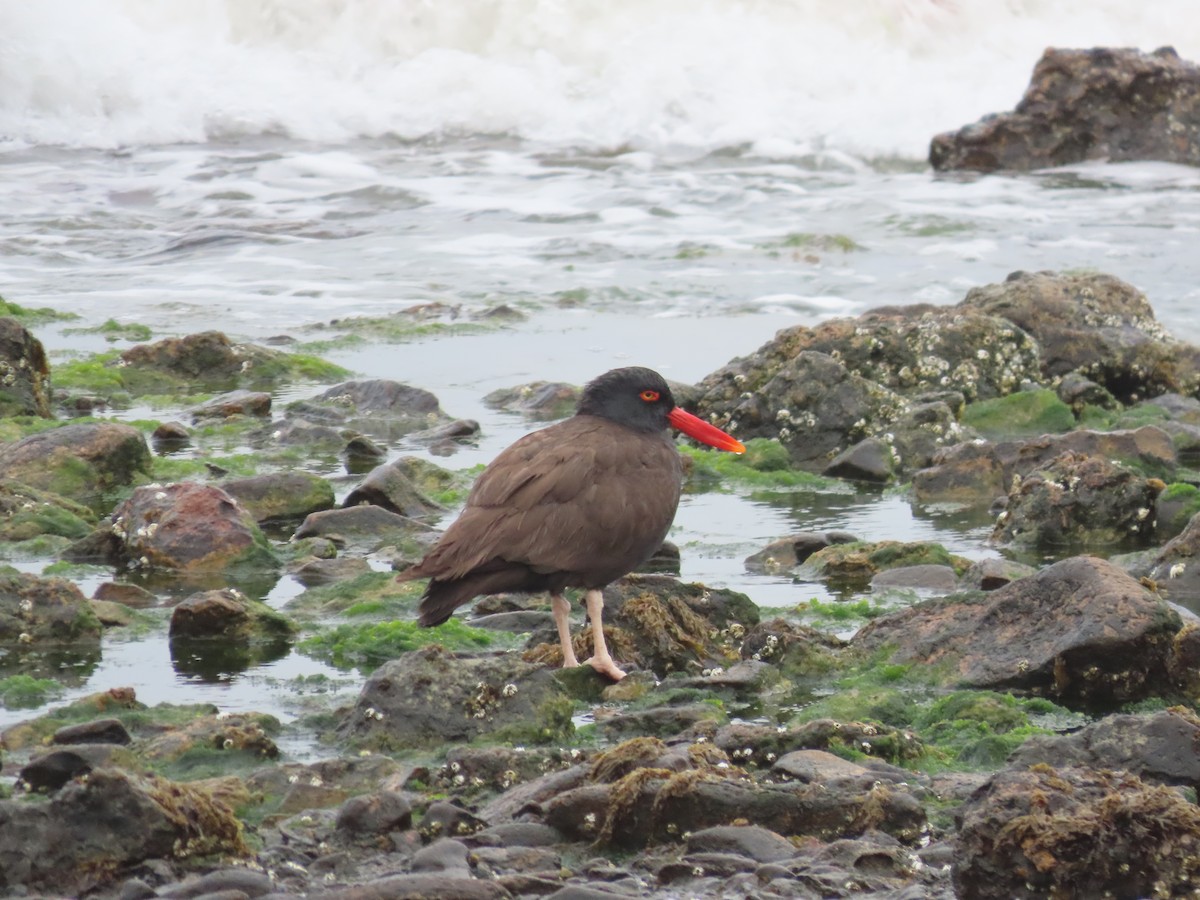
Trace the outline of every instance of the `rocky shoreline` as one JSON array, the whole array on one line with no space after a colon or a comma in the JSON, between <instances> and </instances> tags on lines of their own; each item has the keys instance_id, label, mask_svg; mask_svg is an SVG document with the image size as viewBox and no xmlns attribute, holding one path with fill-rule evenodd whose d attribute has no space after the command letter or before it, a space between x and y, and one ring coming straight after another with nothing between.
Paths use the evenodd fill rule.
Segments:
<instances>
[{"instance_id":1,"label":"rocky shoreline","mask_svg":"<svg viewBox=\"0 0 1200 900\"><path fill-rule=\"evenodd\" d=\"M993 538L1006 557L970 562L933 543L863 542L842 532L789 534L747 559L747 567L837 587L849 616L822 627L812 604L767 617L746 594L678 581L679 549L670 546L606 593L608 644L633 674L612 685L587 668L563 671L545 598L483 597L464 618L425 632L411 623L418 590L367 564L384 557L398 570L417 559L472 478L412 456L385 462L387 444L405 434L433 444L469 440L479 426L444 414L435 396L401 383L346 381L276 412L269 393L300 378L341 379L332 366L208 333L150 343L67 369L56 389L36 339L15 317L7 317L8 440L0 449L7 542L59 561L64 576L4 573L0 615L7 692L100 658L104 630L156 627L145 612L164 610L176 669L217 676L278 658L295 644L362 677L355 701L321 707L292 725L319 739L328 757L304 764L281 753L276 718L209 707L146 706L119 684L0 733L10 796L0 801L0 880L7 895L142 897L979 897L1184 894L1197 886L1198 632L1195 613L1200 409L1197 349L1162 333L1144 296L1112 276L1021 272L948 308L898 307L782 332L760 350L679 391L686 405L748 441L749 453L735 461L685 447L689 484L882 482L906 486L914 504L950 503L995 518ZM183 421L130 424L64 417L85 406L94 412L171 384L208 392ZM571 386L538 384L494 399L529 411L571 398ZM283 571L308 588L277 610L259 600ZM342 505L319 468L331 457L358 474ZM88 599L70 578L79 566L119 573ZM253 446L258 473L237 474L228 446Z\"/></svg>"},{"instance_id":2,"label":"rocky shoreline","mask_svg":"<svg viewBox=\"0 0 1200 900\"><path fill-rule=\"evenodd\" d=\"M1199 723L1200 349L1171 338L1136 288L1104 273L1018 272L947 307L898 306L782 331L756 352L675 391L684 406L745 440L749 452L736 461L684 446L688 489L839 490L849 480L990 524L1000 557L972 562L929 542L865 542L845 531L786 534L746 558L747 569L826 586L839 599L766 612L743 593L678 580L680 549L667 543L647 566L606 591L606 638L630 676L612 685L587 668L563 671L550 613L542 598L492 596L435 630L413 625L418 587L393 577L419 558L474 476L391 451L401 439L446 456L479 434L479 423L449 415L426 389L389 380L360 380L317 358L234 341L216 331L156 341L137 327L107 322L98 331L134 346L51 365L35 329L62 314L4 303L0 323L0 533L8 559L46 561L43 572L0 571L0 703L35 708L95 671L107 635L167 634L175 672L219 681L299 650L353 675L356 696L345 704L316 679L295 722L203 704L148 706L118 683L0 732L0 891L7 896L142 898L692 898L1186 896L1200 888ZM1168 51L1050 51L1017 111L934 139L935 169L1023 169L1101 157L1195 161L1195 68ZM539 382L487 398L535 423L567 414L577 388ZM418 308L341 328L400 332L440 312ZM105 416L151 398L171 417L129 423ZM300 732L324 750L318 762L289 759L284 739ZM305 590L277 608L261 601L285 572ZM100 572L104 581L87 597L78 583ZM280 392L314 396L275 408Z\"/></svg>"}]
</instances>

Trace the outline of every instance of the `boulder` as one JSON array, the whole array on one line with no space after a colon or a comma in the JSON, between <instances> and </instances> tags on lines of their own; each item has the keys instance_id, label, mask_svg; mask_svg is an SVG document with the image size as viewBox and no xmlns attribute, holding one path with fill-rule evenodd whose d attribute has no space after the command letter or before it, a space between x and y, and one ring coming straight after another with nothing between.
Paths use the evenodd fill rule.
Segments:
<instances>
[{"instance_id":1,"label":"boulder","mask_svg":"<svg viewBox=\"0 0 1200 900\"><path fill-rule=\"evenodd\" d=\"M1094 769L1129 771L1146 781L1195 789L1200 788L1200 759L1195 750L1200 744L1200 719L1189 709L1176 707L1148 714L1120 714L1107 716L1072 733L1032 736L1013 753L1007 763L1014 768L1042 764L1061 766L1082 766Z\"/></svg>"},{"instance_id":2,"label":"boulder","mask_svg":"<svg viewBox=\"0 0 1200 900\"><path fill-rule=\"evenodd\" d=\"M1016 477L1023 477L1068 451L1115 460L1146 476L1171 481L1178 462L1178 455L1170 436L1158 426L1144 426L1133 430L1107 432L1081 430L1017 441L970 441L939 451L929 467L913 474L912 485L915 498L921 504L952 502L986 505L998 497L1007 495Z\"/></svg>"},{"instance_id":3,"label":"boulder","mask_svg":"<svg viewBox=\"0 0 1200 900\"><path fill-rule=\"evenodd\" d=\"M335 502L334 489L327 479L305 472L296 471L265 474L222 481L219 486L249 512L260 525L301 520L309 514L332 508Z\"/></svg>"},{"instance_id":4,"label":"boulder","mask_svg":"<svg viewBox=\"0 0 1200 900\"><path fill-rule=\"evenodd\" d=\"M116 541L115 556L133 567L157 568L183 572L226 572L234 568L274 568L277 564L274 552L258 528L252 516L221 488L207 484L183 482L173 484L138 488L114 512L111 530Z\"/></svg>"},{"instance_id":5,"label":"boulder","mask_svg":"<svg viewBox=\"0 0 1200 900\"><path fill-rule=\"evenodd\" d=\"M101 626L92 609L90 602L72 581L57 577L47 578L11 571L0 572L0 644L12 647L22 646L33 649L47 645L83 643L99 646Z\"/></svg>"},{"instance_id":6,"label":"boulder","mask_svg":"<svg viewBox=\"0 0 1200 900\"><path fill-rule=\"evenodd\" d=\"M222 420L237 417L252 417L261 418L270 416L272 400L270 393L244 390L236 390L218 396L189 410L188 413L195 424L208 420Z\"/></svg>"},{"instance_id":7,"label":"boulder","mask_svg":"<svg viewBox=\"0 0 1200 900\"><path fill-rule=\"evenodd\" d=\"M149 473L151 458L149 449L142 433L134 427L116 423L96 422L67 425L31 435L16 442L0 447L0 476L40 490L49 491L96 509L104 505L105 494L114 489L132 484L136 476Z\"/></svg>"},{"instance_id":8,"label":"boulder","mask_svg":"<svg viewBox=\"0 0 1200 900\"><path fill-rule=\"evenodd\" d=\"M960 812L961 826L955 839L952 872L956 896L965 900L1005 900L1054 896L1115 897L1185 896L1200 890L1200 808L1173 789L1147 783L1132 773L1043 764L999 771L966 802Z\"/></svg>"},{"instance_id":9,"label":"boulder","mask_svg":"<svg viewBox=\"0 0 1200 900\"><path fill-rule=\"evenodd\" d=\"M976 123L932 138L929 157L934 170L969 170L985 172L1001 169L1024 171L1097 159L1114 161L1151 160L1200 165L1200 67L1180 59L1173 48L1164 47L1149 53L1119 48L1068 49L1048 48L1035 66L1029 87L1013 112L988 115Z\"/></svg>"},{"instance_id":10,"label":"boulder","mask_svg":"<svg viewBox=\"0 0 1200 900\"><path fill-rule=\"evenodd\" d=\"M50 396L50 374L46 355L42 344L15 318L4 316L0 318L0 418L26 416L53 417L49 406Z\"/></svg>"},{"instance_id":11,"label":"boulder","mask_svg":"<svg viewBox=\"0 0 1200 900\"><path fill-rule=\"evenodd\" d=\"M1006 508L999 515L992 536L993 541L1046 548L1072 545L1094 547L1144 545L1155 533L1155 500L1163 485L1162 480L1142 478L1102 457L1078 454L1068 451L1021 479L1010 492Z\"/></svg>"},{"instance_id":12,"label":"boulder","mask_svg":"<svg viewBox=\"0 0 1200 900\"><path fill-rule=\"evenodd\" d=\"M855 651L870 655L884 651L893 663L912 663L939 668L952 683L968 687L1042 695L1068 706L1105 709L1154 696L1169 695L1179 688L1173 662L1174 642L1181 629L1180 617L1160 598L1112 563L1091 557L1072 557L977 598L926 602L873 620L857 633L850 644Z\"/></svg>"},{"instance_id":13,"label":"boulder","mask_svg":"<svg viewBox=\"0 0 1200 900\"><path fill-rule=\"evenodd\" d=\"M34 891L80 896L109 883L113 876L145 860L199 858L207 855L246 856L240 824L231 811L201 790L152 775L139 775L104 768L91 771L87 779L68 783L47 801L33 803L22 799L0 800L0 888L10 894Z\"/></svg>"},{"instance_id":14,"label":"boulder","mask_svg":"<svg viewBox=\"0 0 1200 900\"><path fill-rule=\"evenodd\" d=\"M576 386L559 382L538 381L512 388L505 388L492 391L483 398L483 403L491 408L520 414L533 421L548 421L564 418L573 414L580 395L580 389Z\"/></svg>"},{"instance_id":15,"label":"boulder","mask_svg":"<svg viewBox=\"0 0 1200 900\"><path fill-rule=\"evenodd\" d=\"M1035 338L1040 348L1041 378L1051 383L1070 375L1082 376L1125 404L1168 392L1194 393L1200 385L1200 349L1174 340L1156 320L1146 296L1130 284L1103 273L1018 272L1011 273L1004 282L972 288L956 308L1002 317Z\"/></svg>"},{"instance_id":16,"label":"boulder","mask_svg":"<svg viewBox=\"0 0 1200 900\"><path fill-rule=\"evenodd\" d=\"M410 466L399 460L373 468L367 475L347 496L343 505L349 507L370 504L408 518L419 519L444 512L446 508L428 497L414 482L409 473Z\"/></svg>"},{"instance_id":17,"label":"boulder","mask_svg":"<svg viewBox=\"0 0 1200 900\"><path fill-rule=\"evenodd\" d=\"M443 744L482 738L497 742L538 743L560 739L573 732L573 703L547 668L527 663L512 655L475 658L455 656L436 645L404 655L381 666L368 678L354 706L337 727L341 736L359 746L394 749L435 747Z\"/></svg>"}]
</instances>

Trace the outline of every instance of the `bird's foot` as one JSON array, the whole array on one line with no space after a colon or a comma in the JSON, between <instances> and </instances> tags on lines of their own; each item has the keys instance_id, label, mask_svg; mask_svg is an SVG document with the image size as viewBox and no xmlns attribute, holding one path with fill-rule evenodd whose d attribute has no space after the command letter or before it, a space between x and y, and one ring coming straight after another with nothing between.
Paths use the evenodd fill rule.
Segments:
<instances>
[{"instance_id":1,"label":"bird's foot","mask_svg":"<svg viewBox=\"0 0 1200 900\"><path fill-rule=\"evenodd\" d=\"M617 666L610 656L593 656L584 661L584 665L590 665L594 670L616 682L621 680L628 674Z\"/></svg>"}]
</instances>

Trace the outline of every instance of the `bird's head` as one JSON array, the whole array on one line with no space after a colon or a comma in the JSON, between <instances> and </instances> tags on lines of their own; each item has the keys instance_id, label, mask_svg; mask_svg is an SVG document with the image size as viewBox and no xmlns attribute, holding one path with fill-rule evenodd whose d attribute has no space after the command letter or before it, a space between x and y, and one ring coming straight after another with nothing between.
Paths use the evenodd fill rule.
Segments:
<instances>
[{"instance_id":1,"label":"bird's head","mask_svg":"<svg viewBox=\"0 0 1200 900\"><path fill-rule=\"evenodd\" d=\"M745 449L741 443L716 427L677 407L667 381L658 373L645 367L626 367L608 371L586 384L575 414L598 416L636 430L653 433L663 431L669 426L674 427L696 440L714 447L739 453Z\"/></svg>"}]
</instances>

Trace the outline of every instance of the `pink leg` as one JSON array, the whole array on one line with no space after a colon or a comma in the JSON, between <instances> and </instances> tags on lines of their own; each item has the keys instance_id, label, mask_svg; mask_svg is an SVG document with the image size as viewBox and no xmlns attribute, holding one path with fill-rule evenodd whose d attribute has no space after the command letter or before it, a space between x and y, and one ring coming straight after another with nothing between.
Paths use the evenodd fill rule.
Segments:
<instances>
[{"instance_id":1,"label":"pink leg","mask_svg":"<svg viewBox=\"0 0 1200 900\"><path fill-rule=\"evenodd\" d=\"M573 650L569 624L570 604L561 594L555 594L551 596L552 613L557 629L563 653L563 667L574 667L580 665Z\"/></svg>"},{"instance_id":2,"label":"pink leg","mask_svg":"<svg viewBox=\"0 0 1200 900\"><path fill-rule=\"evenodd\" d=\"M608 651L602 626L603 600L602 592L598 590L588 590L585 597L586 607L591 624L593 635L594 652L592 657L585 662L590 665L597 671L616 681L623 679L627 674L617 666Z\"/></svg>"}]
</instances>

